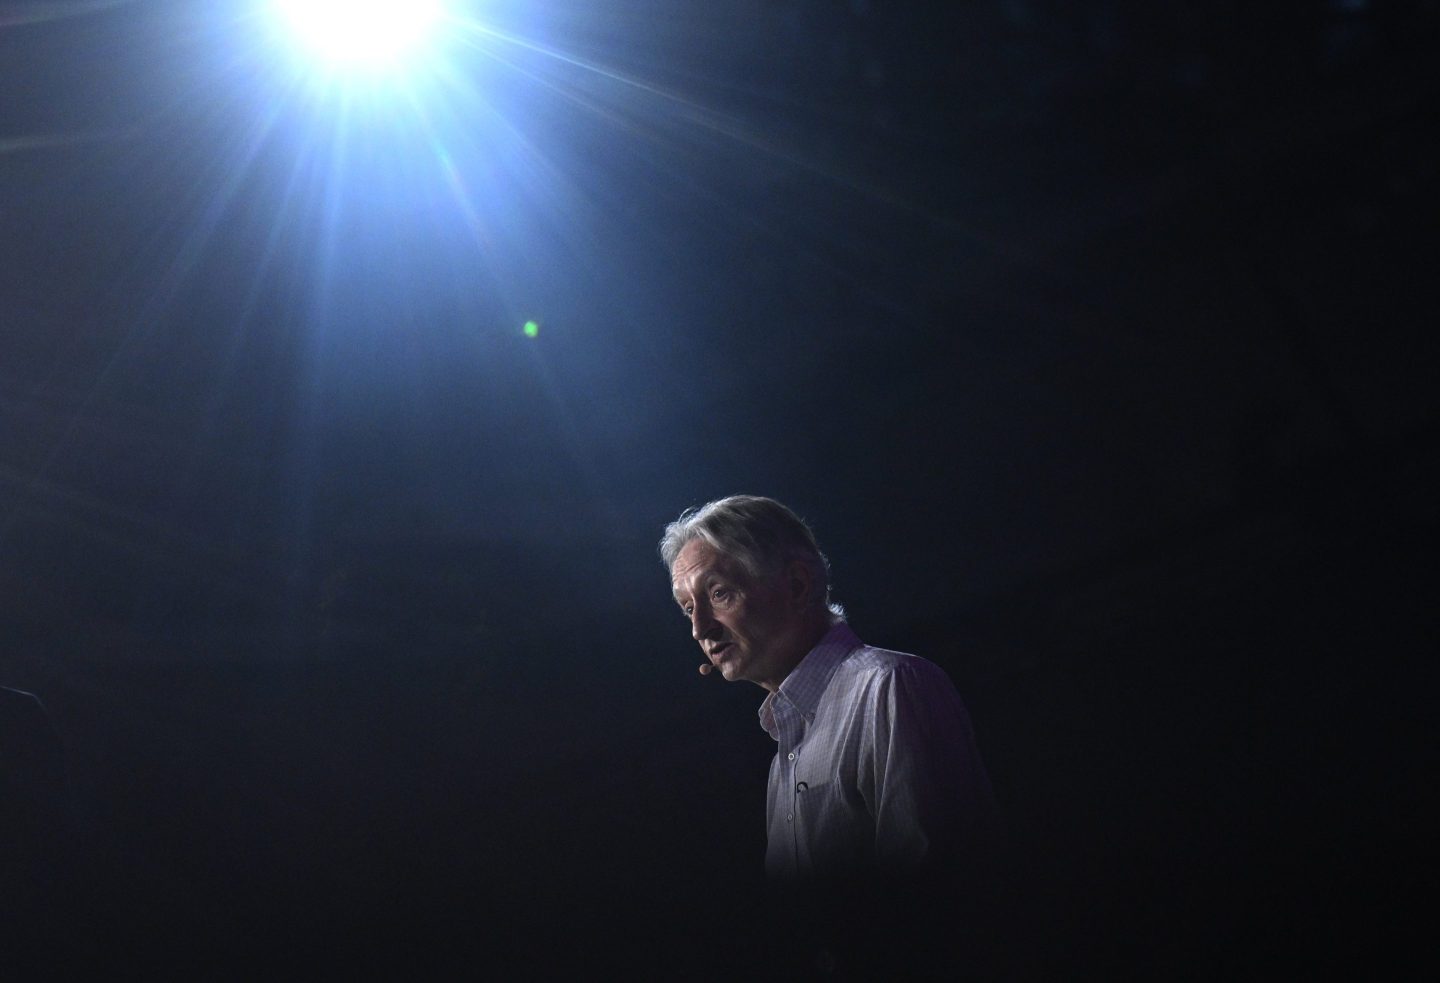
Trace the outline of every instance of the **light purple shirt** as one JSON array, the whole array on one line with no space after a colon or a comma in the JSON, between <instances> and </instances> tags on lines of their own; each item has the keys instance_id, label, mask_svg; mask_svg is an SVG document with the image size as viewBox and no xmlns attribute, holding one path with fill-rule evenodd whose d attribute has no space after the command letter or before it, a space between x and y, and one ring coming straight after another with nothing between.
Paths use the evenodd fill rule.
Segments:
<instances>
[{"instance_id":1,"label":"light purple shirt","mask_svg":"<svg viewBox=\"0 0 1440 983\"><path fill-rule=\"evenodd\" d=\"M760 706L760 724L779 744L770 771L767 801L768 842L765 867L772 877L857 873L865 869L912 870L939 856L952 856L979 845L996 828L991 790L962 701L944 670L923 658L864 645L844 621L834 626Z\"/></svg>"}]
</instances>

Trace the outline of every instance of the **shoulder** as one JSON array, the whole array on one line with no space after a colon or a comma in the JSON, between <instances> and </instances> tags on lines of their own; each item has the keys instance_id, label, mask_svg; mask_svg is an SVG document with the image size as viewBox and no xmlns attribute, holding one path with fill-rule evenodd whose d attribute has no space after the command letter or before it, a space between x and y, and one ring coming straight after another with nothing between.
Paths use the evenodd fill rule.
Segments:
<instances>
[{"instance_id":1,"label":"shoulder","mask_svg":"<svg viewBox=\"0 0 1440 983\"><path fill-rule=\"evenodd\" d=\"M843 674L848 686L878 694L890 692L921 692L954 688L947 674L935 663L915 655L861 644L848 655L837 671L837 675Z\"/></svg>"}]
</instances>

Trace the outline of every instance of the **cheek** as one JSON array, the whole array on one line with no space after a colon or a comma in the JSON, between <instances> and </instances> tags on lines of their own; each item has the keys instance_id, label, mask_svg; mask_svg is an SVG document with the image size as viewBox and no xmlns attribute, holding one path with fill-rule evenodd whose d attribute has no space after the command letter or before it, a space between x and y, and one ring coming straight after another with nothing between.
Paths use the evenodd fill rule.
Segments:
<instances>
[{"instance_id":1,"label":"cheek","mask_svg":"<svg viewBox=\"0 0 1440 983\"><path fill-rule=\"evenodd\" d=\"M745 636L745 627L744 620L735 616L732 612L723 615L719 615L715 618L722 626L728 635L733 638L739 638Z\"/></svg>"}]
</instances>

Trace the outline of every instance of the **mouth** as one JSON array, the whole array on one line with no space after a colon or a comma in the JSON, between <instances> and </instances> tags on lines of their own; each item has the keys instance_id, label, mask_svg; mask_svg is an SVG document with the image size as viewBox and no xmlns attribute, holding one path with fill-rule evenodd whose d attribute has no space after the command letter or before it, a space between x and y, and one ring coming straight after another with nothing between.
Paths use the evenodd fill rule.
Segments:
<instances>
[{"instance_id":1,"label":"mouth","mask_svg":"<svg viewBox=\"0 0 1440 983\"><path fill-rule=\"evenodd\" d=\"M708 650L707 655L711 662L717 664L734 645L730 642L723 642L714 646Z\"/></svg>"}]
</instances>

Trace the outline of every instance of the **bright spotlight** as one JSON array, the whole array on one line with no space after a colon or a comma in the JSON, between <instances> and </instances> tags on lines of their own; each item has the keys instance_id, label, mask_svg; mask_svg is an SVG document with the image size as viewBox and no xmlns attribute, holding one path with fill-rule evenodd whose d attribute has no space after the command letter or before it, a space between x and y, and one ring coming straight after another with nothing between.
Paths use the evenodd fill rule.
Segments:
<instances>
[{"instance_id":1,"label":"bright spotlight","mask_svg":"<svg viewBox=\"0 0 1440 983\"><path fill-rule=\"evenodd\" d=\"M333 67L383 67L397 63L416 51L432 34L443 13L443 0L273 0L275 9L305 47Z\"/></svg>"}]
</instances>

